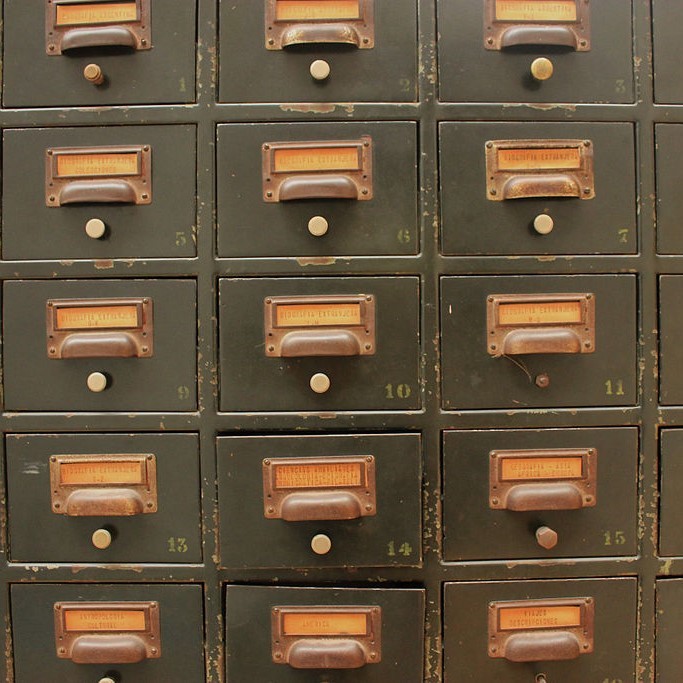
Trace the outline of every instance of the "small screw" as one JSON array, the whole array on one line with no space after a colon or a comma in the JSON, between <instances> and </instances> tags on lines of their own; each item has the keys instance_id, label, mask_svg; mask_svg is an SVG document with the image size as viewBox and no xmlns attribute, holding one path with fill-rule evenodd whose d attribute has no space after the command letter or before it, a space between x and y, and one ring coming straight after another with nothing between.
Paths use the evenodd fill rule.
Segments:
<instances>
[{"instance_id":1,"label":"small screw","mask_svg":"<svg viewBox=\"0 0 683 683\"><path fill-rule=\"evenodd\" d=\"M536 386L542 389L544 389L550 386L550 378L545 372L536 376L535 381Z\"/></svg>"}]
</instances>

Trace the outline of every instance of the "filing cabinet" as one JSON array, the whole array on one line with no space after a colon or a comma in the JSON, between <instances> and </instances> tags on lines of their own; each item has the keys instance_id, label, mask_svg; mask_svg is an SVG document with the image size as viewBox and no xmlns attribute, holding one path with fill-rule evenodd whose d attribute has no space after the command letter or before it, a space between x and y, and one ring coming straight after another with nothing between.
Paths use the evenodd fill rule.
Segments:
<instances>
[{"instance_id":1,"label":"filing cabinet","mask_svg":"<svg viewBox=\"0 0 683 683\"><path fill-rule=\"evenodd\" d=\"M200 562L202 557L200 526L198 442L195 435L187 434L15 434L6 436L8 513L11 560L25 562L152 562L179 563ZM23 531L36 524L40 533L27 534Z\"/></svg>"},{"instance_id":2,"label":"filing cabinet","mask_svg":"<svg viewBox=\"0 0 683 683\"><path fill-rule=\"evenodd\" d=\"M407 683L419 683L422 679L424 591L411 589L300 588L228 585L226 589L226 617L227 681L264 680L280 683L326 681L333 683L349 680L379 683L398 675Z\"/></svg>"},{"instance_id":3,"label":"filing cabinet","mask_svg":"<svg viewBox=\"0 0 683 683\"><path fill-rule=\"evenodd\" d=\"M193 280L166 280L28 281L5 281L3 293L4 364L5 407L14 410L86 411L149 410L189 411L196 407L196 286ZM38 386L45 386L49 390L36 392Z\"/></svg>"},{"instance_id":4,"label":"filing cabinet","mask_svg":"<svg viewBox=\"0 0 683 683\"><path fill-rule=\"evenodd\" d=\"M221 279L219 285L220 407L222 411L414 410L420 407L419 373L418 362L420 350L418 321L419 283L415 277L331 278L263 278Z\"/></svg>"},{"instance_id":5,"label":"filing cabinet","mask_svg":"<svg viewBox=\"0 0 683 683\"><path fill-rule=\"evenodd\" d=\"M444 486L444 558L448 561L535 558L635 555L637 546L636 536L638 436L636 428L615 429L447 431L443 436Z\"/></svg>"},{"instance_id":6,"label":"filing cabinet","mask_svg":"<svg viewBox=\"0 0 683 683\"><path fill-rule=\"evenodd\" d=\"M636 189L633 128L630 124L446 122L440 125L442 213L442 245L444 254L559 254L634 253L637 245L636 214Z\"/></svg>"},{"instance_id":7,"label":"filing cabinet","mask_svg":"<svg viewBox=\"0 0 683 683\"><path fill-rule=\"evenodd\" d=\"M223 102L302 102L306 103L349 102L403 102L415 100L417 95L417 3L413 0L351 0L347 2L320 2L281 0L268 0L264 2L220 2L220 52L219 99ZM245 68L254 74L254 78L244 79Z\"/></svg>"},{"instance_id":8,"label":"filing cabinet","mask_svg":"<svg viewBox=\"0 0 683 683\"><path fill-rule=\"evenodd\" d=\"M221 559L224 566L268 567L321 566L417 566L421 560L421 458L419 434L356 434L331 436L220 437L218 441L218 482L220 515Z\"/></svg>"},{"instance_id":9,"label":"filing cabinet","mask_svg":"<svg viewBox=\"0 0 683 683\"><path fill-rule=\"evenodd\" d=\"M444 408L448 409L511 408L546 406L582 406L627 405L636 400L636 360L635 279L627 275L606 276L573 276L443 277L441 285L441 310Z\"/></svg>"},{"instance_id":10,"label":"filing cabinet","mask_svg":"<svg viewBox=\"0 0 683 683\"><path fill-rule=\"evenodd\" d=\"M636 582L633 578L537 581L487 581L475 583L450 583L445 586L444 607L444 624L445 682L505 680L510 683L528 683L543 678L571 683L583 683L588 680L621 680L635 683L634 645L636 633Z\"/></svg>"},{"instance_id":11,"label":"filing cabinet","mask_svg":"<svg viewBox=\"0 0 683 683\"><path fill-rule=\"evenodd\" d=\"M4 131L3 216L2 249L3 259L108 259L126 257L187 257L195 255L196 211L195 126L116 126L118 127L18 129Z\"/></svg>"},{"instance_id":12,"label":"filing cabinet","mask_svg":"<svg viewBox=\"0 0 683 683\"><path fill-rule=\"evenodd\" d=\"M218 254L227 257L415 254L418 246L417 138L416 124L408 122L344 123L223 124L218 127L217 168ZM286 191L269 198L275 184Z\"/></svg>"},{"instance_id":13,"label":"filing cabinet","mask_svg":"<svg viewBox=\"0 0 683 683\"><path fill-rule=\"evenodd\" d=\"M203 683L205 679L203 657L203 616L201 587L188 585L122 584L16 584L11 587L12 627L16 681L52 680L58 683L89 683L107 678L135 683L168 683L172 682Z\"/></svg>"},{"instance_id":14,"label":"filing cabinet","mask_svg":"<svg viewBox=\"0 0 683 683\"><path fill-rule=\"evenodd\" d=\"M183 0L172 5L158 0L132 0L116 3L98 0L4 0L4 52L3 105L8 108L34 107L123 105L147 103L161 104L193 102L195 97L196 0Z\"/></svg>"},{"instance_id":15,"label":"filing cabinet","mask_svg":"<svg viewBox=\"0 0 683 683\"><path fill-rule=\"evenodd\" d=\"M484 0L474 3L468 0L438 3L439 94L441 100L451 102L514 102L518 103L577 102L626 103L634 101L632 41L632 3L618 0L596 3L585 0L569 0L562 2L545 2L521 0Z\"/></svg>"}]
</instances>

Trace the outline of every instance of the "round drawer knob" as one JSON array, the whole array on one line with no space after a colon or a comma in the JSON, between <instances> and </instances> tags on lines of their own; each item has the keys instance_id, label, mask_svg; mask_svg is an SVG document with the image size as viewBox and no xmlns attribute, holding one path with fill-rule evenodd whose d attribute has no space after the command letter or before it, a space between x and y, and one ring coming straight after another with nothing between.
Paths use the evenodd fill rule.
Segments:
<instances>
[{"instance_id":1,"label":"round drawer knob","mask_svg":"<svg viewBox=\"0 0 683 683\"><path fill-rule=\"evenodd\" d=\"M98 393L103 391L107 388L108 384L108 380L107 376L103 373L99 372L93 372L88 376L87 381L87 385L89 390L95 393Z\"/></svg>"},{"instance_id":2,"label":"round drawer knob","mask_svg":"<svg viewBox=\"0 0 683 683\"><path fill-rule=\"evenodd\" d=\"M541 57L534 60L531 65L531 73L534 79L538 81L545 81L551 78L554 71L554 67L552 61L544 57Z\"/></svg>"},{"instance_id":3,"label":"round drawer knob","mask_svg":"<svg viewBox=\"0 0 683 683\"><path fill-rule=\"evenodd\" d=\"M541 373L535 377L534 381L536 386L541 389L545 389L549 387L551 382L548 373Z\"/></svg>"},{"instance_id":4,"label":"round drawer knob","mask_svg":"<svg viewBox=\"0 0 683 683\"><path fill-rule=\"evenodd\" d=\"M332 541L327 535L323 534L318 534L314 536L311 542L311 547L314 552L319 555L324 555L330 552L332 545Z\"/></svg>"},{"instance_id":5,"label":"round drawer knob","mask_svg":"<svg viewBox=\"0 0 683 683\"><path fill-rule=\"evenodd\" d=\"M102 220L95 218L92 219L88 220L85 226L85 231L88 236L93 239L99 239L103 237L106 231L106 225Z\"/></svg>"},{"instance_id":6,"label":"round drawer knob","mask_svg":"<svg viewBox=\"0 0 683 683\"><path fill-rule=\"evenodd\" d=\"M92 542L95 547L102 550L107 548L111 545L112 541L112 536L111 532L106 529L97 529L92 535Z\"/></svg>"},{"instance_id":7,"label":"round drawer knob","mask_svg":"<svg viewBox=\"0 0 683 683\"><path fill-rule=\"evenodd\" d=\"M330 76L331 68L328 62L324 60L316 60L311 63L309 70L312 77L316 80L320 81L325 80Z\"/></svg>"},{"instance_id":8,"label":"round drawer knob","mask_svg":"<svg viewBox=\"0 0 683 683\"><path fill-rule=\"evenodd\" d=\"M546 214L540 214L534 219L533 224L534 229L538 234L545 235L549 234L554 228L554 221L550 215Z\"/></svg>"},{"instance_id":9,"label":"round drawer knob","mask_svg":"<svg viewBox=\"0 0 683 683\"><path fill-rule=\"evenodd\" d=\"M97 683L116 683L113 678L108 677L107 677L100 679L101 680Z\"/></svg>"},{"instance_id":10,"label":"round drawer knob","mask_svg":"<svg viewBox=\"0 0 683 683\"><path fill-rule=\"evenodd\" d=\"M329 227L329 223L324 217L320 216L314 216L309 220L308 225L308 230L311 235L318 237L325 235L328 231Z\"/></svg>"},{"instance_id":11,"label":"round drawer knob","mask_svg":"<svg viewBox=\"0 0 683 683\"><path fill-rule=\"evenodd\" d=\"M556 531L546 526L541 526L536 530L535 534L538 544L542 547L549 550L555 547L558 542L558 535Z\"/></svg>"},{"instance_id":12,"label":"round drawer knob","mask_svg":"<svg viewBox=\"0 0 683 683\"><path fill-rule=\"evenodd\" d=\"M99 65L92 63L86 66L83 71L83 75L86 80L94 85L103 85L105 78L101 68Z\"/></svg>"},{"instance_id":13,"label":"round drawer knob","mask_svg":"<svg viewBox=\"0 0 683 683\"><path fill-rule=\"evenodd\" d=\"M331 383L330 379L326 374L322 373L316 373L311 377L310 382L310 388L316 393L321 394L326 393L330 389Z\"/></svg>"}]
</instances>

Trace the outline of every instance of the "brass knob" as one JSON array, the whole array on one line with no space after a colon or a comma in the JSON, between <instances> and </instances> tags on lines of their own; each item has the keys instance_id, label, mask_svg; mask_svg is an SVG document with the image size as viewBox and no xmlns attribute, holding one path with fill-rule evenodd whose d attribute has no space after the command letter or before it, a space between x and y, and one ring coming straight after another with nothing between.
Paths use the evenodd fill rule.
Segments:
<instances>
[{"instance_id":1,"label":"brass knob","mask_svg":"<svg viewBox=\"0 0 683 683\"><path fill-rule=\"evenodd\" d=\"M85 226L85 231L88 236L93 239L99 239L103 237L106 231L106 225L102 220L95 218L92 219L88 220Z\"/></svg>"},{"instance_id":2,"label":"brass knob","mask_svg":"<svg viewBox=\"0 0 683 683\"><path fill-rule=\"evenodd\" d=\"M311 235L318 237L325 235L328 231L329 225L328 221L322 216L314 216L309 220L308 225L308 230Z\"/></svg>"},{"instance_id":3,"label":"brass knob","mask_svg":"<svg viewBox=\"0 0 683 683\"><path fill-rule=\"evenodd\" d=\"M99 372L93 372L88 376L87 381L87 386L89 390L95 393L99 393L103 391L107 388L108 384L108 380L107 376L103 373Z\"/></svg>"},{"instance_id":4,"label":"brass knob","mask_svg":"<svg viewBox=\"0 0 683 683\"><path fill-rule=\"evenodd\" d=\"M548 550L554 548L558 542L558 534L552 529L546 526L541 526L535 531L536 540L540 546Z\"/></svg>"},{"instance_id":5,"label":"brass knob","mask_svg":"<svg viewBox=\"0 0 683 683\"><path fill-rule=\"evenodd\" d=\"M332 541L327 535L323 534L318 534L314 536L311 542L311 547L314 552L319 555L324 555L328 553L331 549L332 545Z\"/></svg>"},{"instance_id":6,"label":"brass knob","mask_svg":"<svg viewBox=\"0 0 683 683\"><path fill-rule=\"evenodd\" d=\"M554 228L554 221L550 215L546 214L540 214L534 219L533 224L534 229L538 234L545 235L549 234Z\"/></svg>"},{"instance_id":7,"label":"brass knob","mask_svg":"<svg viewBox=\"0 0 683 683\"><path fill-rule=\"evenodd\" d=\"M328 62L324 60L316 60L311 63L309 70L312 77L316 80L321 81L325 80L330 76L331 68Z\"/></svg>"},{"instance_id":8,"label":"brass knob","mask_svg":"<svg viewBox=\"0 0 683 683\"><path fill-rule=\"evenodd\" d=\"M310 388L316 393L321 394L326 393L330 389L331 383L330 379L326 374L322 373L316 373L311 377L310 382Z\"/></svg>"},{"instance_id":9,"label":"brass knob","mask_svg":"<svg viewBox=\"0 0 683 683\"><path fill-rule=\"evenodd\" d=\"M550 381L550 376L546 373L542 373L538 375L534 379L535 384L538 388L545 389L549 387L551 382Z\"/></svg>"},{"instance_id":10,"label":"brass knob","mask_svg":"<svg viewBox=\"0 0 683 683\"><path fill-rule=\"evenodd\" d=\"M551 78L554 71L554 67L552 61L544 57L541 57L534 60L531 65L531 74L536 81L545 81Z\"/></svg>"},{"instance_id":11,"label":"brass knob","mask_svg":"<svg viewBox=\"0 0 683 683\"><path fill-rule=\"evenodd\" d=\"M112 536L111 532L106 529L101 528L95 531L92 535L92 542L95 547L101 550L106 549L111 545L112 541Z\"/></svg>"},{"instance_id":12,"label":"brass knob","mask_svg":"<svg viewBox=\"0 0 683 683\"><path fill-rule=\"evenodd\" d=\"M101 68L99 65L92 63L86 66L83 71L83 75L86 80L94 85L103 85L105 78Z\"/></svg>"},{"instance_id":13,"label":"brass knob","mask_svg":"<svg viewBox=\"0 0 683 683\"><path fill-rule=\"evenodd\" d=\"M542 673L537 675L535 679L535 683L548 683L546 675Z\"/></svg>"}]
</instances>

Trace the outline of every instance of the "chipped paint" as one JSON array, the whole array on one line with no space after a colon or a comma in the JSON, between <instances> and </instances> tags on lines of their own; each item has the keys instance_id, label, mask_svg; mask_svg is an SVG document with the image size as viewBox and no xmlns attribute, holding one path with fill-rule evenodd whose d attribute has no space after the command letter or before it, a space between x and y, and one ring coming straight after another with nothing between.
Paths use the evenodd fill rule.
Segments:
<instances>
[{"instance_id":1,"label":"chipped paint","mask_svg":"<svg viewBox=\"0 0 683 683\"><path fill-rule=\"evenodd\" d=\"M298 265L303 267L312 266L326 266L333 265L337 262L336 258L332 257L300 257L296 259Z\"/></svg>"}]
</instances>

